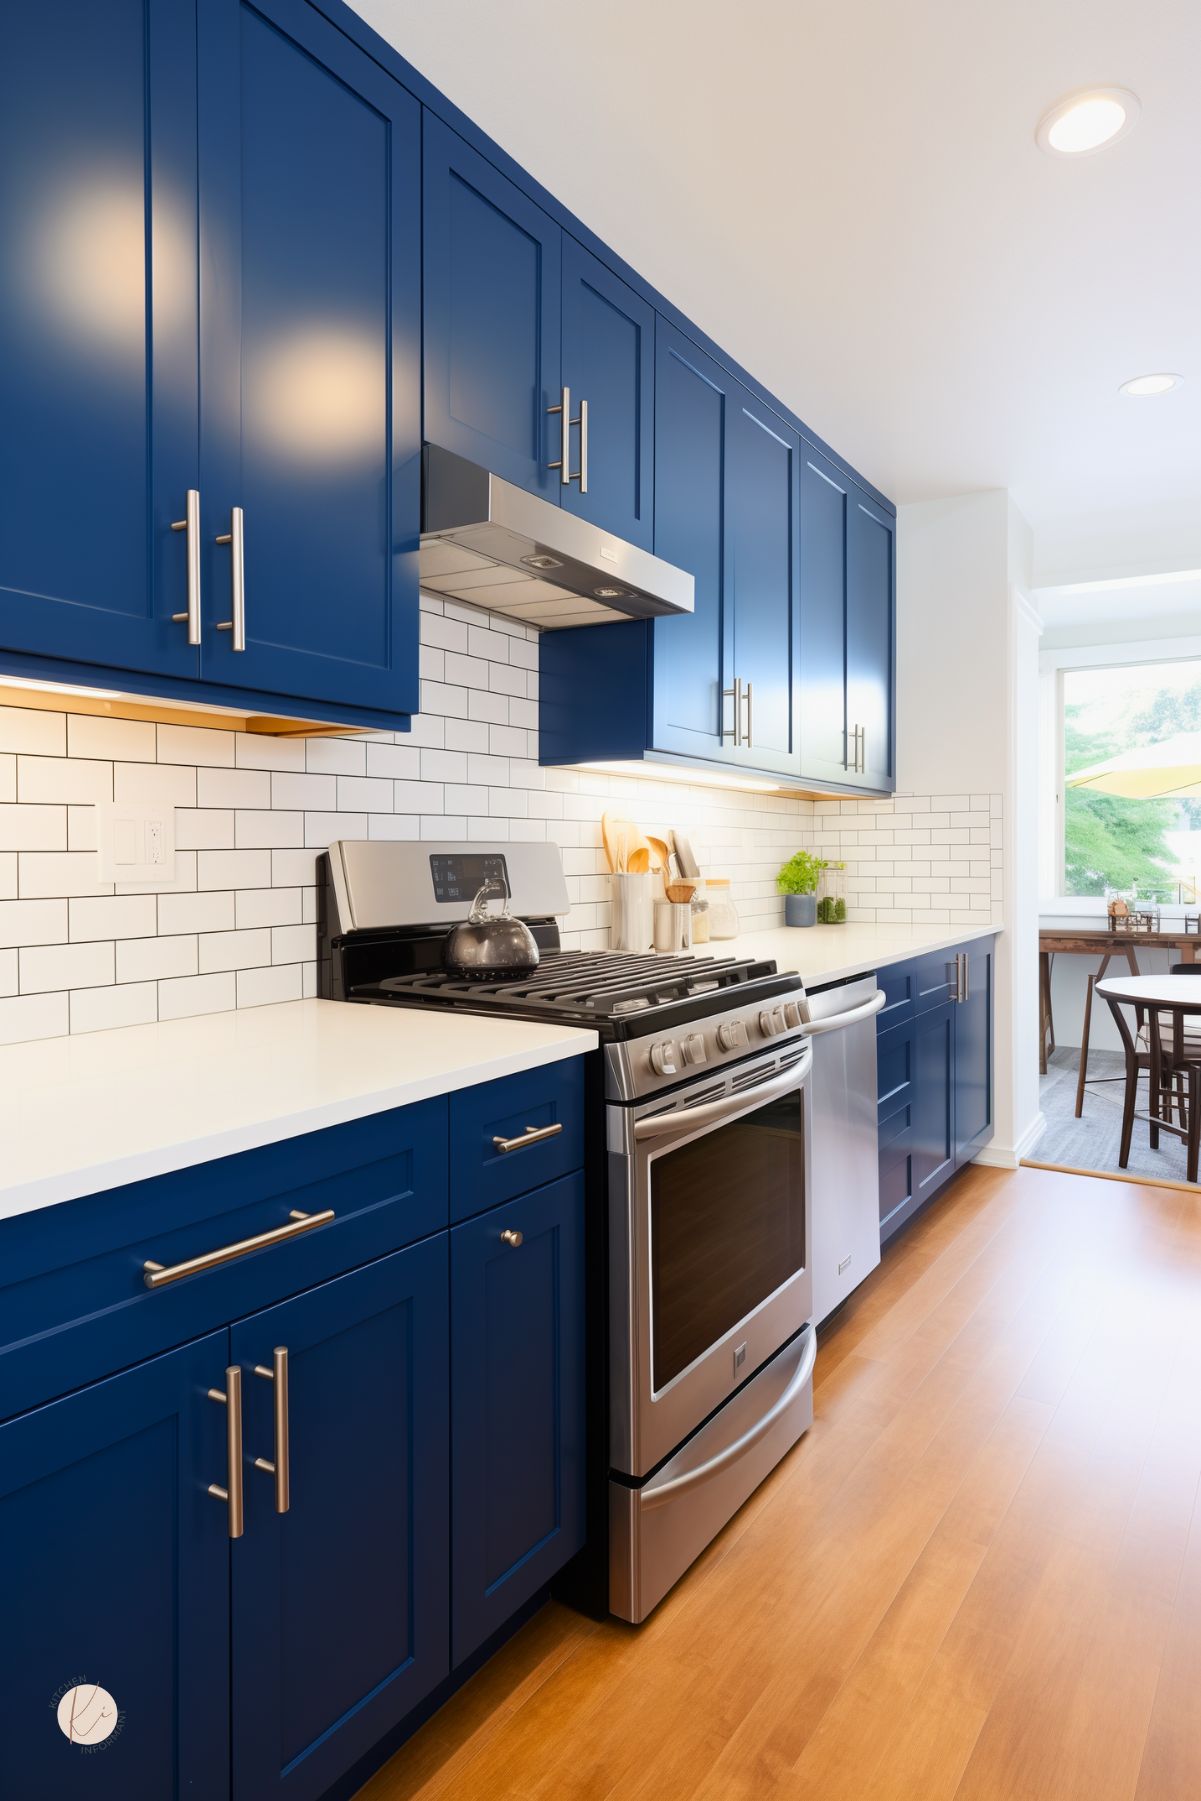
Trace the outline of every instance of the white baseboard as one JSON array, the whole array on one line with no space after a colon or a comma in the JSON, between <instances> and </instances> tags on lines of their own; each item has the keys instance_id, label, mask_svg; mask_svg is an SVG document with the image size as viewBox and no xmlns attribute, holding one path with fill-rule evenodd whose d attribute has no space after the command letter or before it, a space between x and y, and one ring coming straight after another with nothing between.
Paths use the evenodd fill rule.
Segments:
<instances>
[{"instance_id":1,"label":"white baseboard","mask_svg":"<svg viewBox=\"0 0 1201 1801\"><path fill-rule=\"evenodd\" d=\"M994 1139L981 1149L973 1161L982 1165L1012 1169L1018 1167L1030 1153L1045 1131L1047 1122L1040 1110L1014 1145L1005 1145Z\"/></svg>"}]
</instances>

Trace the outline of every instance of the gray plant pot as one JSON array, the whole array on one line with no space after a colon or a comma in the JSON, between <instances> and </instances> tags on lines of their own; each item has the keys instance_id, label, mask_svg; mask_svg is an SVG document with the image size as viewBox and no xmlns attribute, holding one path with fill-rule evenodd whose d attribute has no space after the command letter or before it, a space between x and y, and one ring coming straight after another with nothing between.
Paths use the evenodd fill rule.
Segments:
<instances>
[{"instance_id":1,"label":"gray plant pot","mask_svg":"<svg viewBox=\"0 0 1201 1801\"><path fill-rule=\"evenodd\" d=\"M785 925L796 927L810 927L816 925L816 895L812 893L805 894L791 894L785 896Z\"/></svg>"}]
</instances>

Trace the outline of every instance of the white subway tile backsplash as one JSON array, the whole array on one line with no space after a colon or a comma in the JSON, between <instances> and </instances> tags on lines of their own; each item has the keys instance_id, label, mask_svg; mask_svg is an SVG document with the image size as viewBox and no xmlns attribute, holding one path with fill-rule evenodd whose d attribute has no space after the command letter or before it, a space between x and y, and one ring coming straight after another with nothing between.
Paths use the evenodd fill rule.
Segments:
<instances>
[{"instance_id":1,"label":"white subway tile backsplash","mask_svg":"<svg viewBox=\"0 0 1201 1801\"><path fill-rule=\"evenodd\" d=\"M115 980L113 943L104 941L22 948L19 953L19 986L21 994L28 994L112 984Z\"/></svg>"},{"instance_id":2,"label":"white subway tile backsplash","mask_svg":"<svg viewBox=\"0 0 1201 1801\"><path fill-rule=\"evenodd\" d=\"M235 899L233 891L162 895L158 897L158 933L163 934L181 934L234 929Z\"/></svg>"},{"instance_id":3,"label":"white subway tile backsplash","mask_svg":"<svg viewBox=\"0 0 1201 1801\"><path fill-rule=\"evenodd\" d=\"M572 904L564 935L568 948L603 948L612 912L598 820L606 807L616 807L653 831L679 823L692 836L704 868L732 873L744 927L775 925L783 909L773 883L779 864L802 844L845 864L852 919L987 924L1003 890L1002 802L998 795L903 795L881 801L851 797L822 800L699 789L538 765L537 633L462 603L422 597L423 710L407 732L304 739L0 707L0 1039L79 1031L292 999L316 993L317 854L335 838L553 841L562 848ZM95 850L96 802L113 798L175 807L176 879L156 887L100 888Z\"/></svg>"},{"instance_id":4,"label":"white subway tile backsplash","mask_svg":"<svg viewBox=\"0 0 1201 1801\"><path fill-rule=\"evenodd\" d=\"M155 763L157 756L157 728L153 723L88 715L67 715L67 755L73 757Z\"/></svg>"},{"instance_id":5,"label":"white subway tile backsplash","mask_svg":"<svg viewBox=\"0 0 1201 1801\"><path fill-rule=\"evenodd\" d=\"M26 1041L63 1035L68 1033L70 1022L68 993L58 993L15 997L0 1001L0 1044Z\"/></svg>"},{"instance_id":6,"label":"white subway tile backsplash","mask_svg":"<svg viewBox=\"0 0 1201 1801\"><path fill-rule=\"evenodd\" d=\"M84 1033L153 1022L157 1017L157 985L153 982L129 982L115 986L74 991L70 994L70 1029L72 1033Z\"/></svg>"},{"instance_id":7,"label":"white subway tile backsplash","mask_svg":"<svg viewBox=\"0 0 1201 1801\"><path fill-rule=\"evenodd\" d=\"M198 969L198 941L196 935L179 935L123 940L116 944L116 982L121 983L137 983L196 974Z\"/></svg>"},{"instance_id":8,"label":"white subway tile backsplash","mask_svg":"<svg viewBox=\"0 0 1201 1801\"><path fill-rule=\"evenodd\" d=\"M271 884L270 849L265 849L225 851L200 851L197 855L196 887L202 891L267 886Z\"/></svg>"},{"instance_id":9,"label":"white subway tile backsplash","mask_svg":"<svg viewBox=\"0 0 1201 1801\"><path fill-rule=\"evenodd\" d=\"M67 751L66 716L57 712L7 707L0 709L0 752L19 753L50 757L64 757Z\"/></svg>"},{"instance_id":10,"label":"white subway tile backsplash","mask_svg":"<svg viewBox=\"0 0 1201 1801\"><path fill-rule=\"evenodd\" d=\"M236 982L233 970L220 973L163 981L158 984L158 1018L167 1020L229 1010L236 1005Z\"/></svg>"},{"instance_id":11,"label":"white subway tile backsplash","mask_svg":"<svg viewBox=\"0 0 1201 1801\"><path fill-rule=\"evenodd\" d=\"M0 804L0 850L67 850L67 809L63 806Z\"/></svg>"},{"instance_id":12,"label":"white subway tile backsplash","mask_svg":"<svg viewBox=\"0 0 1201 1801\"><path fill-rule=\"evenodd\" d=\"M199 974L204 975L215 971L236 970L269 964L272 960L271 951L271 931L267 928L199 935Z\"/></svg>"}]
</instances>

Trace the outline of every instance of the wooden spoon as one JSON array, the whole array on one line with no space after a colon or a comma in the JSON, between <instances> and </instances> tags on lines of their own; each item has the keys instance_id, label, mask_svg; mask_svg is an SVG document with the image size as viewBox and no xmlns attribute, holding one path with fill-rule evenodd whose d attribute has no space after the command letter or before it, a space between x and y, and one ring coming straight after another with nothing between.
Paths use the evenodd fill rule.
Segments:
<instances>
[{"instance_id":1,"label":"wooden spoon","mask_svg":"<svg viewBox=\"0 0 1201 1801\"><path fill-rule=\"evenodd\" d=\"M630 828L627 822L619 816L607 811L602 816L601 827L604 846L610 869L613 873L623 873L627 867Z\"/></svg>"}]
</instances>

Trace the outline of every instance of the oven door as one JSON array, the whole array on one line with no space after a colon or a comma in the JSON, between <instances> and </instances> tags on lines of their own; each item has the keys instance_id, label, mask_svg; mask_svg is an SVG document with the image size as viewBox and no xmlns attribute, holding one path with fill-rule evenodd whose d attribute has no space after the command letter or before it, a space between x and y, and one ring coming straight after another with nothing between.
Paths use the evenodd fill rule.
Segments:
<instances>
[{"instance_id":1,"label":"oven door","mask_svg":"<svg viewBox=\"0 0 1201 1801\"><path fill-rule=\"evenodd\" d=\"M808 1208L810 1047L799 1039L723 1074L635 1106L609 1106L611 1467L629 1477L642 1478L671 1453L807 1321L811 1312Z\"/></svg>"}]
</instances>

